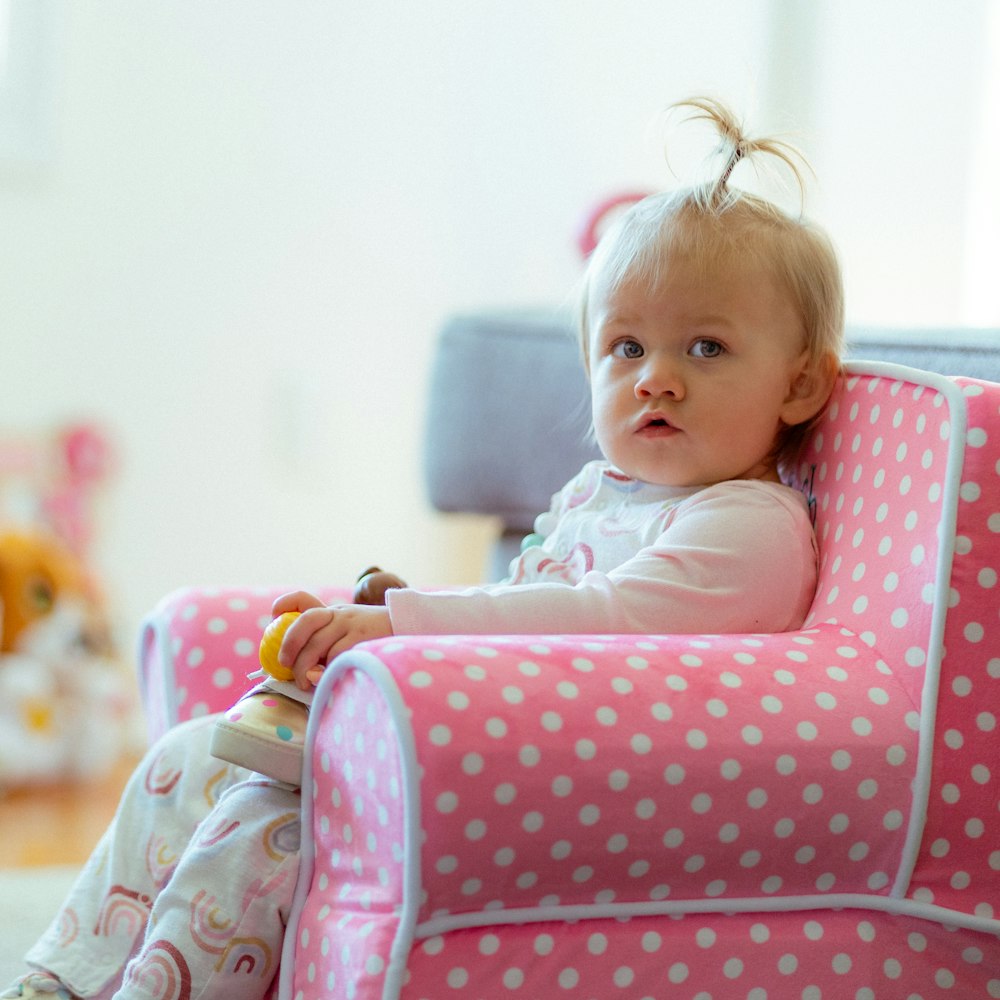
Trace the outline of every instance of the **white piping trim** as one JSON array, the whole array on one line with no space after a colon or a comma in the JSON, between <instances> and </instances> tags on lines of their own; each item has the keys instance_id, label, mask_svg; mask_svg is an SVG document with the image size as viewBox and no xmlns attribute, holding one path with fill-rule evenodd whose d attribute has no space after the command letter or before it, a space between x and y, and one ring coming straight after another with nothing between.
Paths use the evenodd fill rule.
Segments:
<instances>
[{"instance_id":1,"label":"white piping trim","mask_svg":"<svg viewBox=\"0 0 1000 1000\"><path fill-rule=\"evenodd\" d=\"M695 900L572 905L562 906L514 908L504 910L478 911L436 917L416 925L416 938L421 940L457 930L552 921L564 922L594 919L622 919L651 916L680 916L691 914L773 913L856 909L910 917L1000 936L1000 919L986 918L914 900L857 893L842 894Z\"/></svg>"},{"instance_id":2,"label":"white piping trim","mask_svg":"<svg viewBox=\"0 0 1000 1000\"><path fill-rule=\"evenodd\" d=\"M875 376L926 387L939 393L947 403L950 432L938 530L938 550L935 571L935 587L921 700L917 766L915 770L911 811L897 872L890 894L894 898L903 899L908 891L917 859L925 825L931 785L934 740L949 586L951 577L960 485L964 462L968 420L965 398L959 386L951 378L891 363L857 361L845 364L845 373L849 376Z\"/></svg>"},{"instance_id":3,"label":"white piping trim","mask_svg":"<svg viewBox=\"0 0 1000 1000\"><path fill-rule=\"evenodd\" d=\"M147 656L155 647L160 659L162 689L160 694L166 715L165 728L171 728L177 724L178 713L176 675L171 638L171 621L166 617L165 606L173 595L168 595L142 620L139 631L137 659L141 704L148 705L149 682Z\"/></svg>"},{"instance_id":4,"label":"white piping trim","mask_svg":"<svg viewBox=\"0 0 1000 1000\"><path fill-rule=\"evenodd\" d=\"M458 929L541 922L657 915L800 912L818 910L854 909L909 917L1000 936L1000 919L985 918L906 898L921 841L929 797L942 647L954 546L943 541L953 539L957 519L958 493L965 452L967 412L961 389L947 377L891 363L852 361L845 364L846 376L873 376L923 386L941 394L948 405L951 430L943 494L933 603L923 689L912 807L896 879L889 895L839 894L616 904L595 904L482 911L436 917L418 924L416 920L421 897L419 776L414 739L405 704L392 673L372 652L353 650L341 657L323 674L315 698L325 702L336 679L349 668L367 674L386 700L399 741L404 814L403 898L400 919L385 976L383 998L395 998L401 993L408 955L415 941ZM312 830L312 746L320 712L313 712L307 730L303 777L303 845L301 866L281 960L280 997L290 997L299 918L311 882L314 865ZM167 652L163 665L172 671L172 660Z\"/></svg>"},{"instance_id":5,"label":"white piping trim","mask_svg":"<svg viewBox=\"0 0 1000 1000\"><path fill-rule=\"evenodd\" d=\"M422 891L420 839L421 824L418 768L415 743L408 710L394 677L381 659L367 650L353 649L335 659L324 672L314 694L304 745L302 788L302 839L299 872L281 956L279 994L281 998L291 997L300 916L311 885L315 864L315 848L313 837L313 747L323 707L331 699L333 688L340 676L350 670L356 670L369 678L382 696L389 710L398 744L403 812L403 885L399 922L384 977L383 997L390 1000L399 996L404 983L408 957L413 946Z\"/></svg>"}]
</instances>

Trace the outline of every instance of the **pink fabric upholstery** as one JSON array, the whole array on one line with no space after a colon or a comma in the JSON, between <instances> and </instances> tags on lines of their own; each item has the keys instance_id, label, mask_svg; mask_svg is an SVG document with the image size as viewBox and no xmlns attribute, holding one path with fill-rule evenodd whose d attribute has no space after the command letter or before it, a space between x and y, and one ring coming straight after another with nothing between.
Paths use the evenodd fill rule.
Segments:
<instances>
[{"instance_id":1,"label":"pink fabric upholstery","mask_svg":"<svg viewBox=\"0 0 1000 1000\"><path fill-rule=\"evenodd\" d=\"M438 637L381 640L342 655L322 678L310 722L303 871L282 965L283 997L700 997L1000 997L1000 843L997 720L1000 704L1000 385L934 377L889 366L858 366L843 384L803 463L800 485L813 500L821 555L820 583L810 617L799 633L736 636ZM195 713L224 708L244 688L271 593L187 591L167 599L149 620L143 641L147 702L155 713L154 731Z\"/></svg>"},{"instance_id":2,"label":"pink fabric upholstery","mask_svg":"<svg viewBox=\"0 0 1000 1000\"><path fill-rule=\"evenodd\" d=\"M271 620L270 608L275 598L298 587L289 586L260 588L185 588L167 595L147 617L142 626L139 651L140 681L151 740L158 738L168 728L190 718L225 710L253 683L246 676L259 669L258 648L263 630ZM316 596L327 601L350 600L350 588L315 588Z\"/></svg>"}]
</instances>

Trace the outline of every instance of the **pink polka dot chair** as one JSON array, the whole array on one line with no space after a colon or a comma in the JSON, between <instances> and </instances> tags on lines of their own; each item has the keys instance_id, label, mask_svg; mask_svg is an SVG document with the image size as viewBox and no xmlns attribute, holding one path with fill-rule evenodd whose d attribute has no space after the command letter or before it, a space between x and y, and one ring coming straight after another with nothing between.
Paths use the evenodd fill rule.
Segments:
<instances>
[{"instance_id":1,"label":"pink polka dot chair","mask_svg":"<svg viewBox=\"0 0 1000 1000\"><path fill-rule=\"evenodd\" d=\"M428 998L813 998L1000 997L1000 756L997 729L1000 695L1000 384L937 376L889 365L853 364L812 441L795 484L809 496L822 557L813 610L801 631L771 635L487 636L389 639L362 646L334 661L317 690L310 725L304 781L305 839L296 908L281 962L282 997ZM142 646L146 697L155 729L229 705L244 686L272 593L191 590L169 596L148 621Z\"/></svg>"}]
</instances>

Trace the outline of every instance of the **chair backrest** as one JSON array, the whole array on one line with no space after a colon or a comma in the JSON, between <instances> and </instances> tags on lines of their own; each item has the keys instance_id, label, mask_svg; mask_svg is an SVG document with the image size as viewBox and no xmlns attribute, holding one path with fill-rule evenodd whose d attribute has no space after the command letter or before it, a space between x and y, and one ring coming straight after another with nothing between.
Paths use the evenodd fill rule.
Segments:
<instances>
[{"instance_id":1,"label":"chair backrest","mask_svg":"<svg viewBox=\"0 0 1000 1000\"><path fill-rule=\"evenodd\" d=\"M886 671L902 681L912 701L912 728L919 731L919 759L913 791L919 824L911 829L912 874L905 895L918 902L947 905L988 918L994 915L1000 884L1000 825L995 822L1000 795L1000 754L997 733L1000 709L1000 384L960 378L951 379L894 365L852 364L826 417L810 443L795 483L812 499L821 556L819 588L806 627L830 623L857 633L878 652Z\"/></svg>"},{"instance_id":2,"label":"chair backrest","mask_svg":"<svg viewBox=\"0 0 1000 1000\"><path fill-rule=\"evenodd\" d=\"M964 418L963 396L955 383L940 376L891 365L849 364L822 424L812 436L795 483L810 500L820 552L819 582L806 627L833 623L860 636L877 651L905 685L916 705L920 704L928 658L938 643L946 609L956 502L964 431L951 432Z\"/></svg>"},{"instance_id":3,"label":"chair backrest","mask_svg":"<svg viewBox=\"0 0 1000 1000\"><path fill-rule=\"evenodd\" d=\"M1000 741L996 732L1000 715L1000 397L1000 384L957 378L965 423L952 427L952 442L962 457L952 482L956 515L950 578L943 593L945 622L942 629L940 675L933 716L933 732L930 741L932 769L923 841L909 890L916 900L961 907L982 917L997 917L1000 894L1000 824L996 823L1000 799Z\"/></svg>"}]
</instances>

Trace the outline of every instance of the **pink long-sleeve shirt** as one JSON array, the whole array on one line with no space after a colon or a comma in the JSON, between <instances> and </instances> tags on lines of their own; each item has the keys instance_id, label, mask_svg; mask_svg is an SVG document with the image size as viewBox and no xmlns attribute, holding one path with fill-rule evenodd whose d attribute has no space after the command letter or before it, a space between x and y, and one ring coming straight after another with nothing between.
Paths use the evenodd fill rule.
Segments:
<instances>
[{"instance_id":1,"label":"pink long-sleeve shirt","mask_svg":"<svg viewBox=\"0 0 1000 1000\"><path fill-rule=\"evenodd\" d=\"M816 585L817 549L804 495L784 485L758 480L736 480L702 488L678 489L653 485L628 478L603 462L592 462L554 497L551 510L539 518L506 582L453 592L389 591L386 598L395 634L620 634L780 632L798 628L808 612Z\"/></svg>"}]
</instances>

